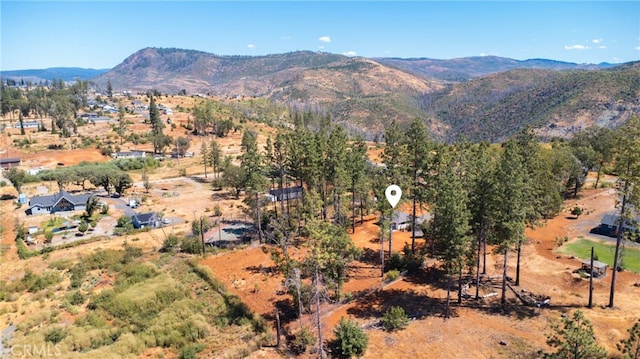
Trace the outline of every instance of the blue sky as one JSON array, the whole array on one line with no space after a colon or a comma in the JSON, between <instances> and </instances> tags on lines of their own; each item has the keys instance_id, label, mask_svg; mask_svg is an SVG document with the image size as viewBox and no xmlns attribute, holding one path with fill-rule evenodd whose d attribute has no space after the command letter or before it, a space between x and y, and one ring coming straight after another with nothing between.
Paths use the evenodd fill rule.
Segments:
<instances>
[{"instance_id":1,"label":"blue sky","mask_svg":"<svg viewBox=\"0 0 640 359\"><path fill-rule=\"evenodd\" d=\"M640 60L640 1L462 1L352 1L284 1L280 2L264 1L196 1L192 2L148 1L131 2L117 1L13 1L1 0L0 5L0 70L58 67L112 68L139 49L147 47L173 47L199 50L222 55L261 55L306 50L370 57L423 57L443 59L471 56L494 55L517 59L542 58L579 63L624 62Z\"/></svg>"}]
</instances>

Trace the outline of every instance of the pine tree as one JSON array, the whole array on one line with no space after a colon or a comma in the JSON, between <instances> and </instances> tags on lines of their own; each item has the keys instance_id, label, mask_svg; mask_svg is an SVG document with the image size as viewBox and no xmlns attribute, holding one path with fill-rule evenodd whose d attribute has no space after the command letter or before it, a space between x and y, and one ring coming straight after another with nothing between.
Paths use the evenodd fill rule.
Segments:
<instances>
[{"instance_id":1,"label":"pine tree","mask_svg":"<svg viewBox=\"0 0 640 359\"><path fill-rule=\"evenodd\" d=\"M260 213L261 203L260 194L267 185L264 175L263 157L258 150L257 139L256 133L250 130L246 130L243 134L241 145L242 151L240 166L244 172L243 186L247 191L247 197L246 201L250 207L254 207L255 211L255 222L258 232L259 239L262 243L263 238L262 227L262 217Z\"/></svg>"},{"instance_id":2,"label":"pine tree","mask_svg":"<svg viewBox=\"0 0 640 359\"><path fill-rule=\"evenodd\" d=\"M212 139L209 146L209 150L208 150L210 162L215 178L218 179L221 171L221 152L217 143L214 139Z\"/></svg>"},{"instance_id":3,"label":"pine tree","mask_svg":"<svg viewBox=\"0 0 640 359\"><path fill-rule=\"evenodd\" d=\"M156 105L155 98L151 93L150 95L149 116L151 125L152 127L150 136L154 149L154 153L162 153L166 147L170 145L172 141L169 136L164 135L163 131L164 125L161 120L160 116L159 111Z\"/></svg>"},{"instance_id":4,"label":"pine tree","mask_svg":"<svg viewBox=\"0 0 640 359\"><path fill-rule=\"evenodd\" d=\"M207 177L207 166L211 161L209 149L206 143L203 141L202 143L201 141L200 154L202 158L201 161L202 165L203 163L204 169L204 174L206 179Z\"/></svg>"},{"instance_id":5,"label":"pine tree","mask_svg":"<svg viewBox=\"0 0 640 359\"><path fill-rule=\"evenodd\" d=\"M465 264L465 260L469 253L471 240L469 223L471 216L468 206L468 197L458 173L460 164L455 161L455 153L448 152L438 156L436 184L438 191L434 205L434 214L438 219L434 225L434 233L441 243L441 249L439 255L442 260L447 278L447 296L445 314L445 318L449 318L450 290L453 276L457 275L460 280ZM461 292L457 299L461 302ZM462 283L458 283L460 288Z\"/></svg>"},{"instance_id":6,"label":"pine tree","mask_svg":"<svg viewBox=\"0 0 640 359\"><path fill-rule=\"evenodd\" d=\"M406 157L405 147L403 144L403 135L397 122L394 119L385 131L385 147L381 155L381 159L385 166L385 173L386 183L385 187L394 184L399 186L402 188L404 184L405 173L403 165L403 162ZM389 237L389 256L393 255L392 250L393 246L391 234ZM382 196L376 197L380 199L385 198L383 189Z\"/></svg>"},{"instance_id":7,"label":"pine tree","mask_svg":"<svg viewBox=\"0 0 640 359\"><path fill-rule=\"evenodd\" d=\"M627 330L629 337L620 341L617 345L618 350L622 352L624 359L640 359L640 318L633 325L633 326Z\"/></svg>"},{"instance_id":8,"label":"pine tree","mask_svg":"<svg viewBox=\"0 0 640 359\"><path fill-rule=\"evenodd\" d=\"M549 353L545 354L545 358L561 359L572 359L576 358L585 359L603 359L607 358L607 352L596 343L592 324L584 315L582 311L576 310L571 317L568 316L562 319L562 325L552 324L553 333L547 336L547 344L557 349L556 353Z\"/></svg>"},{"instance_id":9,"label":"pine tree","mask_svg":"<svg viewBox=\"0 0 640 359\"><path fill-rule=\"evenodd\" d=\"M480 274L486 274L487 239L490 235L491 225L491 202L495 197L496 178L492 175L495 173L495 162L488 143L481 143L473 148L472 152L470 166L470 172L473 177L470 184L469 203L472 218L471 223L472 231L476 238L476 248L477 252L476 265L476 298L479 298L479 290Z\"/></svg>"},{"instance_id":10,"label":"pine tree","mask_svg":"<svg viewBox=\"0 0 640 359\"><path fill-rule=\"evenodd\" d=\"M426 194L424 190L425 174L425 168L428 166L431 148L424 125L420 119L416 119L411 124L404 136L403 141L407 150L407 155L405 161L407 175L411 180L408 186L409 191L407 191L412 201L412 237L411 250L415 254L415 241L417 206L424 203Z\"/></svg>"},{"instance_id":11,"label":"pine tree","mask_svg":"<svg viewBox=\"0 0 640 359\"><path fill-rule=\"evenodd\" d=\"M389 182L388 185L395 184L402 187L404 183L404 179L403 162L406 158L405 146L403 144L403 135L397 122L394 119L385 131L385 146L381 156L382 161L386 167L386 175Z\"/></svg>"},{"instance_id":12,"label":"pine tree","mask_svg":"<svg viewBox=\"0 0 640 359\"><path fill-rule=\"evenodd\" d=\"M334 222L340 225L345 225L346 214L343 211L341 199L346 190L348 177L347 174L347 143L348 139L343 127L339 126L333 126L329 134L326 158L325 163L325 176L328 182L332 187L333 198L332 199L334 211Z\"/></svg>"},{"instance_id":13,"label":"pine tree","mask_svg":"<svg viewBox=\"0 0 640 359\"><path fill-rule=\"evenodd\" d=\"M360 195L360 200L361 216L362 214L362 210L363 194L365 191L367 156L367 146L362 138L359 138L350 144L348 153L347 154L347 173L348 173L351 185L352 203L352 233L355 233L356 215L356 197Z\"/></svg>"},{"instance_id":14,"label":"pine tree","mask_svg":"<svg viewBox=\"0 0 640 359\"><path fill-rule=\"evenodd\" d=\"M494 206L492 210L493 227L492 231L498 246L498 250L504 254L501 303L503 307L506 303L506 291L508 256L509 251L523 239L525 227L527 199L525 190L526 180L526 172L517 144L514 140L508 140L505 145L499 160L495 176L496 180L496 192Z\"/></svg>"},{"instance_id":15,"label":"pine tree","mask_svg":"<svg viewBox=\"0 0 640 359\"><path fill-rule=\"evenodd\" d=\"M617 191L621 200L619 204L620 212L620 219L617 231L618 232L615 250L609 302L608 307L614 307L615 286L617 273L621 260L621 247L624 243L625 238L627 231L626 227L634 218L634 214L631 208L640 208L640 117L632 116L624 125L617 129L618 137L614 164L615 170L618 175L617 186Z\"/></svg>"}]
</instances>

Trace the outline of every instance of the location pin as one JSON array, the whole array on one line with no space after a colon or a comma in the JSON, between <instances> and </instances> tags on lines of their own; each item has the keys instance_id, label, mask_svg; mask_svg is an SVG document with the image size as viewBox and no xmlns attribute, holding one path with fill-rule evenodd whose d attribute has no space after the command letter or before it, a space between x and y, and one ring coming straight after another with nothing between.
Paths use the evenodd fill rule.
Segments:
<instances>
[{"instance_id":1,"label":"location pin","mask_svg":"<svg viewBox=\"0 0 640 359\"><path fill-rule=\"evenodd\" d=\"M401 197L402 193L402 191L399 186L395 185L391 185L386 188L385 193L386 198L393 208L397 205Z\"/></svg>"}]
</instances>

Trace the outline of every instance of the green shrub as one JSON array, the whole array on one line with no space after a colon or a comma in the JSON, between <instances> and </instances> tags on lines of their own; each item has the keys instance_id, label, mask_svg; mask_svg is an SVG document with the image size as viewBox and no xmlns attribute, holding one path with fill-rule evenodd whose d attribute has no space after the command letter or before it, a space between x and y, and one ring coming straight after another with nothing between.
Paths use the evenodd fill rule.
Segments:
<instances>
[{"instance_id":1,"label":"green shrub","mask_svg":"<svg viewBox=\"0 0 640 359\"><path fill-rule=\"evenodd\" d=\"M303 327L300 331L296 333L295 337L292 341L290 345L291 349L294 353L299 355L305 353L308 347L314 343L315 339L311 330L307 327Z\"/></svg>"},{"instance_id":2,"label":"green shrub","mask_svg":"<svg viewBox=\"0 0 640 359\"><path fill-rule=\"evenodd\" d=\"M409 323L409 319L406 314L403 308L398 306L392 306L385 312L381 320L383 327L388 331L394 331L403 329L407 327Z\"/></svg>"},{"instance_id":3,"label":"green shrub","mask_svg":"<svg viewBox=\"0 0 640 359\"><path fill-rule=\"evenodd\" d=\"M77 290L70 293L67 293L67 295L65 295L65 299L68 300L71 305L80 305L84 303L86 299L86 297L79 291Z\"/></svg>"},{"instance_id":4,"label":"green shrub","mask_svg":"<svg viewBox=\"0 0 640 359\"><path fill-rule=\"evenodd\" d=\"M392 281L398 278L400 273L397 269L395 269L388 271L386 274L386 280L388 281Z\"/></svg>"},{"instance_id":5,"label":"green shrub","mask_svg":"<svg viewBox=\"0 0 640 359\"><path fill-rule=\"evenodd\" d=\"M149 263L144 263L134 262L124 266L118 276L116 280L116 286L121 287L127 287L133 284L141 282L145 280L157 276L158 272L153 264Z\"/></svg>"},{"instance_id":6,"label":"green shrub","mask_svg":"<svg viewBox=\"0 0 640 359\"><path fill-rule=\"evenodd\" d=\"M71 275L70 280L70 288L75 289L80 288L83 282L87 272L87 269L82 260L73 266L70 271Z\"/></svg>"},{"instance_id":7,"label":"green shrub","mask_svg":"<svg viewBox=\"0 0 640 359\"><path fill-rule=\"evenodd\" d=\"M66 331L62 328L58 327L54 327L49 330L49 331L45 333L45 341L50 342L54 344L56 344L63 340L66 336L67 335Z\"/></svg>"},{"instance_id":8,"label":"green shrub","mask_svg":"<svg viewBox=\"0 0 640 359\"><path fill-rule=\"evenodd\" d=\"M162 247L161 247L160 251L165 252L175 252L179 243L179 239L176 235L172 234L168 236L167 236L163 243Z\"/></svg>"},{"instance_id":9,"label":"green shrub","mask_svg":"<svg viewBox=\"0 0 640 359\"><path fill-rule=\"evenodd\" d=\"M385 265L386 269L390 270L389 271L393 270L397 270L399 272L405 270L405 265L401 254L397 252L396 252L391 255L391 256Z\"/></svg>"},{"instance_id":10,"label":"green shrub","mask_svg":"<svg viewBox=\"0 0 640 359\"><path fill-rule=\"evenodd\" d=\"M85 315L77 318L74 324L77 326L82 327L88 326L96 328L105 328L107 325L109 323L96 312L90 311Z\"/></svg>"},{"instance_id":11,"label":"green shrub","mask_svg":"<svg viewBox=\"0 0 640 359\"><path fill-rule=\"evenodd\" d=\"M183 347L180 352L179 357L179 359L196 359L197 357L197 353L202 352L200 351L204 350L204 345L199 343L194 343L196 344L191 344Z\"/></svg>"},{"instance_id":12,"label":"green shrub","mask_svg":"<svg viewBox=\"0 0 640 359\"><path fill-rule=\"evenodd\" d=\"M343 316L338 324L334 329L334 333L336 337L332 344L333 349L338 356L347 357L360 356L364 354L368 345L368 338L363 330L355 321L350 320L345 320Z\"/></svg>"},{"instance_id":13,"label":"green shrub","mask_svg":"<svg viewBox=\"0 0 640 359\"><path fill-rule=\"evenodd\" d=\"M200 238L198 237L185 237L182 239L181 246L181 251L186 253L195 254L201 254L202 252L202 242Z\"/></svg>"},{"instance_id":14,"label":"green shrub","mask_svg":"<svg viewBox=\"0 0 640 359\"><path fill-rule=\"evenodd\" d=\"M21 282L28 291L32 292L36 292L43 289L47 288L58 283L62 281L62 277L58 274L54 272L45 272L40 275L35 274L28 269L27 269Z\"/></svg>"},{"instance_id":15,"label":"green shrub","mask_svg":"<svg viewBox=\"0 0 640 359\"><path fill-rule=\"evenodd\" d=\"M68 259L61 259L52 262L47 266L51 269L55 269L63 271L64 270L68 270L72 268L73 267L73 263Z\"/></svg>"}]
</instances>

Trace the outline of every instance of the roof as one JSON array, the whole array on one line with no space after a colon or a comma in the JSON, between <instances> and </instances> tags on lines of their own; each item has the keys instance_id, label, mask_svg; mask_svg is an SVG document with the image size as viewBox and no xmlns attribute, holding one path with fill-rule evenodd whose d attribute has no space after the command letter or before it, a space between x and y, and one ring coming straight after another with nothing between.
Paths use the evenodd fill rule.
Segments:
<instances>
[{"instance_id":1,"label":"roof","mask_svg":"<svg viewBox=\"0 0 640 359\"><path fill-rule=\"evenodd\" d=\"M133 216L132 219L135 219L137 222L142 224L151 222L157 219L157 216L155 212L145 212L143 213L138 213Z\"/></svg>"},{"instance_id":2,"label":"roof","mask_svg":"<svg viewBox=\"0 0 640 359\"><path fill-rule=\"evenodd\" d=\"M0 158L0 164L11 163L19 163L21 161L20 158Z\"/></svg>"},{"instance_id":3,"label":"roof","mask_svg":"<svg viewBox=\"0 0 640 359\"><path fill-rule=\"evenodd\" d=\"M618 225L617 221L618 223L619 216L615 215L616 214L606 213L608 214L604 214L602 218L601 223L608 226L616 226Z\"/></svg>"},{"instance_id":4,"label":"roof","mask_svg":"<svg viewBox=\"0 0 640 359\"><path fill-rule=\"evenodd\" d=\"M598 261L594 260L593 263L594 268L601 269L606 269L608 266L608 264ZM583 260L582 263L584 265L590 266L591 265L591 261L589 260Z\"/></svg>"},{"instance_id":5,"label":"roof","mask_svg":"<svg viewBox=\"0 0 640 359\"><path fill-rule=\"evenodd\" d=\"M620 215L615 212L610 212L605 214L604 214L601 221L601 224L613 227L617 227L619 224ZM637 216L633 219L637 222L640 222L640 216ZM627 228L631 227L632 223L626 223Z\"/></svg>"},{"instance_id":6,"label":"roof","mask_svg":"<svg viewBox=\"0 0 640 359\"><path fill-rule=\"evenodd\" d=\"M412 222L412 216L411 214L396 210L396 211L393 212L392 219L394 223L407 223ZM426 213L421 216L416 217L416 224L420 224L426 220L428 220L432 217L430 213Z\"/></svg>"},{"instance_id":7,"label":"roof","mask_svg":"<svg viewBox=\"0 0 640 359\"><path fill-rule=\"evenodd\" d=\"M29 202L31 207L37 206L42 207L54 207L61 199L65 199L74 205L79 205L86 204L87 200L95 194L91 193L84 193L76 195L73 195L63 190L59 191L61 192L52 195L38 196L32 197Z\"/></svg>"},{"instance_id":8,"label":"roof","mask_svg":"<svg viewBox=\"0 0 640 359\"><path fill-rule=\"evenodd\" d=\"M280 189L273 189L269 190L269 194L275 197L279 200L283 199L288 200L300 197L303 190L301 186L294 186L292 187L288 187Z\"/></svg>"}]
</instances>

